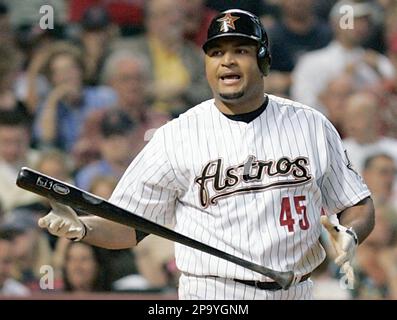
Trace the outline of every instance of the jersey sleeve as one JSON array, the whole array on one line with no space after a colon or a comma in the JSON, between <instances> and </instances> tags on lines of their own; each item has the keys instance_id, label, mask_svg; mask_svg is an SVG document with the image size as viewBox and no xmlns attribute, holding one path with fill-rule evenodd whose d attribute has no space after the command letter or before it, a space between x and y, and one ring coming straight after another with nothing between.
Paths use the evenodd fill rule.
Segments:
<instances>
[{"instance_id":1,"label":"jersey sleeve","mask_svg":"<svg viewBox=\"0 0 397 320\"><path fill-rule=\"evenodd\" d=\"M323 202L323 207L328 215L338 213L356 204L363 199L370 196L370 192L362 178L354 169L348 157L347 152L342 143L340 136L332 124L327 120L325 120L324 129L324 137L327 155L327 165L326 170L321 187Z\"/></svg>"},{"instance_id":2,"label":"jersey sleeve","mask_svg":"<svg viewBox=\"0 0 397 320\"><path fill-rule=\"evenodd\" d=\"M160 224L174 224L174 212L175 204L180 188L177 184L175 174L166 153L165 147L164 134L160 127L149 142L130 164L115 189L110 199L110 202L145 218Z\"/></svg>"}]
</instances>

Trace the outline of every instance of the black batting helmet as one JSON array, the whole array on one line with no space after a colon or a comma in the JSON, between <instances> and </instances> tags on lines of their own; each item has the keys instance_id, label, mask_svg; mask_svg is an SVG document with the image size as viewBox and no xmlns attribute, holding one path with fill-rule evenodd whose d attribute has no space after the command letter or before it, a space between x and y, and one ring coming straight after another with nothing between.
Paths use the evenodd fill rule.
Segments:
<instances>
[{"instance_id":1,"label":"black batting helmet","mask_svg":"<svg viewBox=\"0 0 397 320\"><path fill-rule=\"evenodd\" d=\"M271 60L271 56L269 50L268 36L262 24L257 16L247 11L236 9L231 9L222 12L213 19L208 29L207 39L202 48L203 48L204 52L207 52L212 42L216 39L227 36L242 37L250 39L255 41L259 44L257 56L258 65L261 71L264 75L268 75Z\"/></svg>"}]
</instances>

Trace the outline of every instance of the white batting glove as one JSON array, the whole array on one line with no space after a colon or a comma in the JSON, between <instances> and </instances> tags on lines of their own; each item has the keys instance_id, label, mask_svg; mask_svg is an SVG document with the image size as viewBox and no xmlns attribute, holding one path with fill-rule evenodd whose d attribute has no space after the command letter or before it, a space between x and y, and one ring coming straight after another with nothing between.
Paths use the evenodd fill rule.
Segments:
<instances>
[{"instance_id":1,"label":"white batting glove","mask_svg":"<svg viewBox=\"0 0 397 320\"><path fill-rule=\"evenodd\" d=\"M71 207L58 203L54 201L50 200L50 202L52 209L47 215L39 219L38 224L41 228L46 228L52 234L59 237L64 237L74 241L79 241L85 237L87 230L87 226L79 219L75 211Z\"/></svg>"},{"instance_id":2,"label":"white batting glove","mask_svg":"<svg viewBox=\"0 0 397 320\"><path fill-rule=\"evenodd\" d=\"M321 222L327 231L329 232L331 241L337 254L335 261L336 264L341 267L341 269L346 275L349 284L353 286L354 284L354 273L353 269L352 264L358 244L358 239L355 233L352 228L347 228L339 223L338 219L336 215L329 216L321 216Z\"/></svg>"}]
</instances>

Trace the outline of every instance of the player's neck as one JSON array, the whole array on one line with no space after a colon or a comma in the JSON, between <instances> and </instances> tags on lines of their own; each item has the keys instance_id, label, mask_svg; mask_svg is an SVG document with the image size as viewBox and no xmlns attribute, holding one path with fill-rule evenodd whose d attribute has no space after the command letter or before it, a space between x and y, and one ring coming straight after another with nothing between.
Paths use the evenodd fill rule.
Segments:
<instances>
[{"instance_id":1,"label":"player's neck","mask_svg":"<svg viewBox=\"0 0 397 320\"><path fill-rule=\"evenodd\" d=\"M225 101L218 98L215 98L215 104L219 111L227 115L235 115L248 113L256 110L261 107L264 102L265 102L266 96L262 95L260 97L259 95L256 99L252 99L249 101L237 101L239 100L228 102L230 101Z\"/></svg>"}]
</instances>

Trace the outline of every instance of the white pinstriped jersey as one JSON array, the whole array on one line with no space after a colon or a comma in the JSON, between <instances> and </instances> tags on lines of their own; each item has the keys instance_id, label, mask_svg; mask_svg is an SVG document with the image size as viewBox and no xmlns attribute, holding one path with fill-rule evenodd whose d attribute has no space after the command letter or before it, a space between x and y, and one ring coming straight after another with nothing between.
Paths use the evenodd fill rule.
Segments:
<instances>
[{"instance_id":1,"label":"white pinstriped jersey","mask_svg":"<svg viewBox=\"0 0 397 320\"><path fill-rule=\"evenodd\" d=\"M329 214L339 212L371 195L361 178L351 169L339 136L334 128L322 114L306 106L292 101L269 95L269 101L265 110L256 118L248 123L229 119L216 108L213 99L203 102L157 130L152 139L130 165L115 190L110 201L135 213L161 224L174 222L176 231L233 255L276 270L292 270L299 275L303 275L315 269L324 259L325 253L318 240L321 231L320 214L322 206ZM177 265L182 272L199 276L213 275L225 278L250 280L273 281L261 275L227 261L180 244L175 245Z\"/></svg>"}]
</instances>

